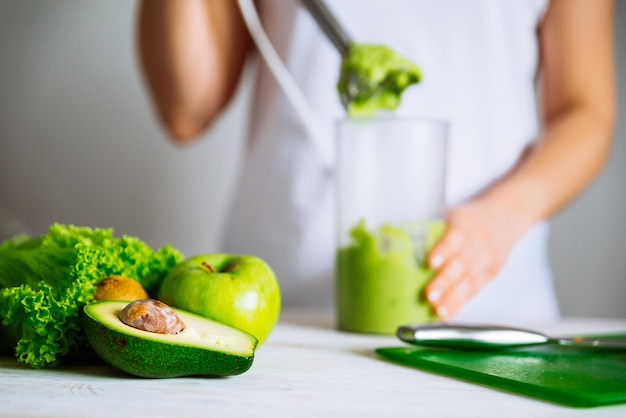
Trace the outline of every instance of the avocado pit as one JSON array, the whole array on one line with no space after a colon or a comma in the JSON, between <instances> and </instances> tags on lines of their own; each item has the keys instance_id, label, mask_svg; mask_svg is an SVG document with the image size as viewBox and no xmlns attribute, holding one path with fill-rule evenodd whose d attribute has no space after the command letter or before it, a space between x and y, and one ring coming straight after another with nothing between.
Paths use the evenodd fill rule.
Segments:
<instances>
[{"instance_id":1,"label":"avocado pit","mask_svg":"<svg viewBox=\"0 0 626 418\"><path fill-rule=\"evenodd\" d=\"M129 303L119 314L119 319L124 323L129 326L146 331L161 334L177 334L185 329L185 325L175 311L170 307L164 303L154 299L141 299Z\"/></svg>"}]
</instances>

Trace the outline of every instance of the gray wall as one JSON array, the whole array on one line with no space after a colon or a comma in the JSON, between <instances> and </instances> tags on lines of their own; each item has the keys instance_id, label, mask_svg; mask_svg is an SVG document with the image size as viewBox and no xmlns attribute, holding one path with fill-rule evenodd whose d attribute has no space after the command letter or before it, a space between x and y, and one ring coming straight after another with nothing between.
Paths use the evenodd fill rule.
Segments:
<instances>
[{"instance_id":1,"label":"gray wall","mask_svg":"<svg viewBox=\"0 0 626 418\"><path fill-rule=\"evenodd\" d=\"M216 251L220 226L241 150L241 117L247 106L247 92L244 88L214 131L193 147L182 148L171 145L155 123L138 73L134 54L133 33L135 3L126 1L40 1L0 0L0 221L0 239L22 229L33 234L43 233L52 221L115 228L117 232L139 236L155 247L170 242L188 255ZM551 252L563 314L613 317L626 317L626 305L622 301L626 294L626 187L626 119L619 118L613 156L608 168L588 192L555 219ZM626 103L626 48L618 40L619 94L622 103ZM618 0L617 39L626 39L626 2Z\"/></svg>"}]
</instances>

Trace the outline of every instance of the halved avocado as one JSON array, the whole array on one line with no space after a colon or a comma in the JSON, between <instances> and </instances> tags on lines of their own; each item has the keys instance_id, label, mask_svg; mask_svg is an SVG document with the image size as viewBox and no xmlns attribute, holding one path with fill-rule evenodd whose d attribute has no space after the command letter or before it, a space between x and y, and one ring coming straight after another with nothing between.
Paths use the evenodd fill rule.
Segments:
<instances>
[{"instance_id":1,"label":"halved avocado","mask_svg":"<svg viewBox=\"0 0 626 418\"><path fill-rule=\"evenodd\" d=\"M174 310L185 325L185 329L177 334L162 334L146 331L129 326L120 320L119 315L130 302L124 301L101 301L86 305L84 309L85 334L94 351L107 363L126 372L140 377L161 378L195 375L220 376L238 375L248 370L252 366L257 339L243 331L179 309Z\"/></svg>"}]
</instances>

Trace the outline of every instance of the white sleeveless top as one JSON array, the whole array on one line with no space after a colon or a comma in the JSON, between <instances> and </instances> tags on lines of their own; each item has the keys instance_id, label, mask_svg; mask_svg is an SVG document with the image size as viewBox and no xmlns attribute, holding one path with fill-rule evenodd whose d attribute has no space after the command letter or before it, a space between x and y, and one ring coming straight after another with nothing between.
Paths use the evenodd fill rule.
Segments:
<instances>
[{"instance_id":1,"label":"white sleeveless top","mask_svg":"<svg viewBox=\"0 0 626 418\"><path fill-rule=\"evenodd\" d=\"M356 42L386 45L417 63L423 73L423 82L406 90L397 113L425 116L448 120L451 124L447 185L448 203L453 205L473 195L512 167L526 146L537 138L539 130L534 86L538 57L536 30L547 5L547 0L335 0L326 2ZM318 150L307 141L305 129L265 65L261 63L255 87L247 148L224 237L224 251L259 255L273 267L280 282L285 306L333 306L333 280L336 240L332 178L325 170ZM321 120L329 153L333 148L333 122L345 116L335 88L339 73L340 57L309 15L295 0L262 0L260 12L265 30ZM459 314L458 320L555 319L558 313L547 256L548 227L544 223L531 230L517 245L500 275L477 295Z\"/></svg>"}]
</instances>

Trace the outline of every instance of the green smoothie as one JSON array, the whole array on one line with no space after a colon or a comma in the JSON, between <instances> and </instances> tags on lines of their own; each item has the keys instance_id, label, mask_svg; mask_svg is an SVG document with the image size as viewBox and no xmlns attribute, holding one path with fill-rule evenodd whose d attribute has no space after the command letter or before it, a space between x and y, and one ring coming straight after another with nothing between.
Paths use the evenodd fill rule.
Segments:
<instances>
[{"instance_id":1,"label":"green smoothie","mask_svg":"<svg viewBox=\"0 0 626 418\"><path fill-rule=\"evenodd\" d=\"M340 76L337 86L340 98L350 117L369 117L381 110L395 110L400 102L400 96L407 87L420 81L421 73L419 69L413 62L396 54L391 48L381 45L352 44L342 62Z\"/></svg>"},{"instance_id":2,"label":"green smoothie","mask_svg":"<svg viewBox=\"0 0 626 418\"><path fill-rule=\"evenodd\" d=\"M346 246L339 249L337 256L336 282L337 290L338 325L341 330L370 333L387 334L395 334L397 327L412 323L430 322L437 319L423 295L423 289L433 274L422 262L425 253L441 236L445 228L443 221L433 221L421 226L402 227L389 225L383 225L373 232L366 229L365 221L362 221L350 231L351 242ZM413 237L418 229L423 230L422 246Z\"/></svg>"}]
</instances>

